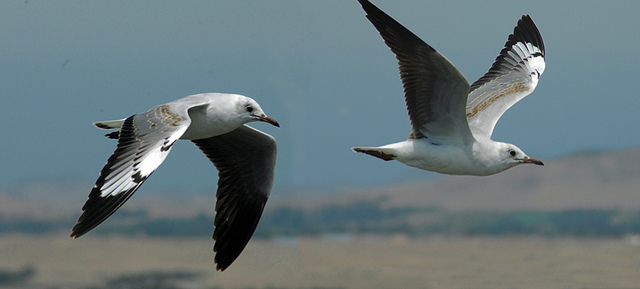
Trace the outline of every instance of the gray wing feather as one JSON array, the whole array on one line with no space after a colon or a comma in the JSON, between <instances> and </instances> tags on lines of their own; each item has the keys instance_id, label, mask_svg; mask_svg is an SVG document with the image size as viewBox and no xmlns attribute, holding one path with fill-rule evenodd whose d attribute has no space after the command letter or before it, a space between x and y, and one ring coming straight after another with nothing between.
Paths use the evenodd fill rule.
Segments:
<instances>
[{"instance_id":1,"label":"gray wing feather","mask_svg":"<svg viewBox=\"0 0 640 289\"><path fill-rule=\"evenodd\" d=\"M425 137L435 143L469 143L473 140L465 116L465 110L469 88L468 82L464 77L447 59L418 37L375 6L366 0L359 0L369 19L379 32L398 60L401 79L404 87L405 99L412 127L410 138L420 138Z\"/></svg>"},{"instance_id":2,"label":"gray wing feather","mask_svg":"<svg viewBox=\"0 0 640 289\"><path fill-rule=\"evenodd\" d=\"M275 139L269 135L245 125L235 130L223 135L191 141L206 155L219 171L216 208L215 227L213 237L215 241L214 250L216 252L215 261L219 270L224 270L239 256L250 239L257 226L272 188L277 151L277 147Z\"/></svg>"}]
</instances>

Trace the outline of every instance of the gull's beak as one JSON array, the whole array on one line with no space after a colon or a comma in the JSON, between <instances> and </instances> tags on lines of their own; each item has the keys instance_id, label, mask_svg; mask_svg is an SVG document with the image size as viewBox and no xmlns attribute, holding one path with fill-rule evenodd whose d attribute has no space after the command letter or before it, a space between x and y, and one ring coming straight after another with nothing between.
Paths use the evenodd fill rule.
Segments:
<instances>
[{"instance_id":1,"label":"gull's beak","mask_svg":"<svg viewBox=\"0 0 640 289\"><path fill-rule=\"evenodd\" d=\"M274 119L263 114L264 115L257 116L260 121L266 122L273 125L277 127L280 127L278 122Z\"/></svg>"},{"instance_id":2,"label":"gull's beak","mask_svg":"<svg viewBox=\"0 0 640 289\"><path fill-rule=\"evenodd\" d=\"M526 156L521 160L524 163L529 163L537 165L544 166L544 165L540 160Z\"/></svg>"}]
</instances>

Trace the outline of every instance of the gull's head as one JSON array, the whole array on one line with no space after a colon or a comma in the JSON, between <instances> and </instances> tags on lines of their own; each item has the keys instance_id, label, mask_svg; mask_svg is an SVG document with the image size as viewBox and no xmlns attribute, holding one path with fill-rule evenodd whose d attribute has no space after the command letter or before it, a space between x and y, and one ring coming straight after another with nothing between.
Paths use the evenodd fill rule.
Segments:
<instances>
[{"instance_id":1,"label":"gull's head","mask_svg":"<svg viewBox=\"0 0 640 289\"><path fill-rule=\"evenodd\" d=\"M490 141L474 148L474 154L476 158L482 165L485 169L477 175L489 175L501 172L520 164L528 164L544 165L540 160L528 156L518 147L512 144L500 142Z\"/></svg>"},{"instance_id":2,"label":"gull's head","mask_svg":"<svg viewBox=\"0 0 640 289\"><path fill-rule=\"evenodd\" d=\"M241 96L236 103L236 110L237 114L241 116L245 122L249 122L258 121L266 122L275 126L279 128L279 123L274 119L266 115L258 103L254 100L248 97Z\"/></svg>"},{"instance_id":3,"label":"gull's head","mask_svg":"<svg viewBox=\"0 0 640 289\"><path fill-rule=\"evenodd\" d=\"M525 164L530 163L528 164L544 165L540 160L527 156L521 149L516 146L512 144L504 143L500 143L499 148L499 159L501 160L510 167L520 164Z\"/></svg>"}]
</instances>

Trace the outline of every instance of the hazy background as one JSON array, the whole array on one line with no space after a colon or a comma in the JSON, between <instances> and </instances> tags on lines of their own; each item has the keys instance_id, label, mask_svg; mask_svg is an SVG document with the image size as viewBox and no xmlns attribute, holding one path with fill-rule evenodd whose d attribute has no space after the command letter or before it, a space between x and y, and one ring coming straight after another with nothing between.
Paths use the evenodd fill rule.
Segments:
<instances>
[{"instance_id":1,"label":"hazy background","mask_svg":"<svg viewBox=\"0 0 640 289\"><path fill-rule=\"evenodd\" d=\"M279 147L274 196L319 190L336 192L353 187L368 187L434 177L438 175L350 152L351 145L381 145L406 139L409 128L396 61L356 1L74 1L0 1L0 129L0 187L12 186L36 180L66 178L92 182L117 144L91 125L93 121L122 118L188 95L205 92L234 92L255 98L266 112L281 123L281 129L260 123L252 125L276 137ZM531 156L546 160L583 150L613 150L640 145L638 124L640 57L639 19L640 1L477 1L378 1L373 2L451 60L471 82L486 72L522 14L530 13L545 40L547 67L535 92L506 113L497 126L493 138L516 144ZM215 187L215 169L191 143L181 141L141 191L173 190L212 191Z\"/></svg>"},{"instance_id":2,"label":"hazy background","mask_svg":"<svg viewBox=\"0 0 640 289\"><path fill-rule=\"evenodd\" d=\"M352 288L631 288L640 284L640 198L640 131L638 125L640 58L639 1L373 1L382 9L449 58L471 82L487 71L522 14L530 13L545 39L547 67L535 92L506 113L497 126L493 138L518 145L531 156L544 160L546 167L521 166L491 177L446 177L351 152L351 146L387 144L405 139L410 129L395 59L356 1L25 1L0 1L0 287L10 280L20 288L111 288L156 277L191 275L195 279L171 288ZM90 124L95 121L124 118L185 96L205 92L234 92L255 98L269 115L280 122L281 129L260 122L251 125L276 137L279 149L275 188L253 240L226 272L215 272L211 237L217 171L195 146L184 141L177 144L166 161L122 209L90 234L78 240L67 238L88 192L117 143Z\"/></svg>"}]
</instances>

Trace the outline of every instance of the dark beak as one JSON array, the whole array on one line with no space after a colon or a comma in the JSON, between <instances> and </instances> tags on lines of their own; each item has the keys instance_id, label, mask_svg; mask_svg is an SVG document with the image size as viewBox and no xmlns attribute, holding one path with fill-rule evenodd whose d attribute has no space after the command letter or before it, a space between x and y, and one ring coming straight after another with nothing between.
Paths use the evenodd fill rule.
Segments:
<instances>
[{"instance_id":1,"label":"dark beak","mask_svg":"<svg viewBox=\"0 0 640 289\"><path fill-rule=\"evenodd\" d=\"M533 158L529 157L525 157L522 161L524 163L529 163L537 165L544 166L544 165L540 160Z\"/></svg>"},{"instance_id":2,"label":"dark beak","mask_svg":"<svg viewBox=\"0 0 640 289\"><path fill-rule=\"evenodd\" d=\"M266 122L273 125L277 127L280 127L278 122L274 119L265 115L258 116L258 118L261 121Z\"/></svg>"}]
</instances>

